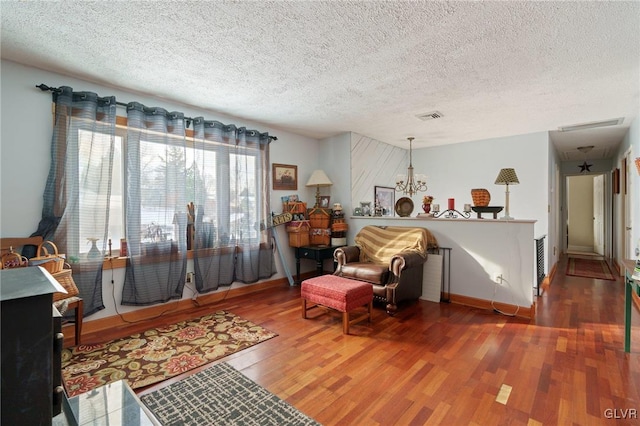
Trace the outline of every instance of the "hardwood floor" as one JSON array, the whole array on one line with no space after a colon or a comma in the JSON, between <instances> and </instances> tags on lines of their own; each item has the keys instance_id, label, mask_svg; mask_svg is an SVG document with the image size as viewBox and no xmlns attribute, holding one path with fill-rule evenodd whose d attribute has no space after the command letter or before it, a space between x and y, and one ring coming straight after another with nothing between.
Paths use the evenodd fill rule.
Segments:
<instances>
[{"instance_id":1,"label":"hardwood floor","mask_svg":"<svg viewBox=\"0 0 640 426\"><path fill-rule=\"evenodd\" d=\"M557 425L640 424L640 313L633 311L632 352L627 354L623 351L624 285L621 279L616 282L565 276L566 259L562 259L549 289L537 299L536 317L531 321L451 304L420 301L402 307L395 317L388 317L380 305L374 309L373 323L353 325L349 336L342 335L341 317L338 313L302 320L298 287L289 287L232 298L212 306L194 309L191 316L195 317L214 310L225 309L279 333L278 337L223 359L256 382L324 425L419 425L428 424L467 425ZM97 336L85 335L84 343L129 335L132 329L124 328ZM144 324L144 329L183 319L185 315L173 315ZM200 369L137 392L146 393L204 369Z\"/></svg>"}]
</instances>

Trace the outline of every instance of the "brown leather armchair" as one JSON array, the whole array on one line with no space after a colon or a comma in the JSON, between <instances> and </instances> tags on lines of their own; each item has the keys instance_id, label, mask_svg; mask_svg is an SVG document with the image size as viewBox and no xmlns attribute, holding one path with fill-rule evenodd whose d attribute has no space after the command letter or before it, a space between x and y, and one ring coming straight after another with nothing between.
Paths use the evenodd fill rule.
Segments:
<instances>
[{"instance_id":1,"label":"brown leather armchair","mask_svg":"<svg viewBox=\"0 0 640 426\"><path fill-rule=\"evenodd\" d=\"M374 300L386 303L386 310L389 315L396 314L398 302L420 298L422 291L423 265L427 258L429 250L437 249L438 243L434 236L425 228L409 227L390 227L364 226L354 239L355 246L347 246L339 248L334 251L334 258L337 263L335 275L371 283L373 287Z\"/></svg>"}]
</instances>

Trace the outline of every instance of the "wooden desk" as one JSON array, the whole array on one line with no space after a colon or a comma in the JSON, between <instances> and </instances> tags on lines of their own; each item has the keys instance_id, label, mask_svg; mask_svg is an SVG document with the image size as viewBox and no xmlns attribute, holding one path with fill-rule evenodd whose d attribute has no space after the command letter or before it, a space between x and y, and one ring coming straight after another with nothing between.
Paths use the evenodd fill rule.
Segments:
<instances>
[{"instance_id":1,"label":"wooden desk","mask_svg":"<svg viewBox=\"0 0 640 426\"><path fill-rule=\"evenodd\" d=\"M325 259L333 259L333 254L336 248L341 246L303 246L295 248L296 266L296 284L300 284L301 281L300 276L300 259L312 259L316 261L316 265L317 275L322 275L323 271L323 264ZM334 260L334 269L335 271L336 264Z\"/></svg>"}]
</instances>

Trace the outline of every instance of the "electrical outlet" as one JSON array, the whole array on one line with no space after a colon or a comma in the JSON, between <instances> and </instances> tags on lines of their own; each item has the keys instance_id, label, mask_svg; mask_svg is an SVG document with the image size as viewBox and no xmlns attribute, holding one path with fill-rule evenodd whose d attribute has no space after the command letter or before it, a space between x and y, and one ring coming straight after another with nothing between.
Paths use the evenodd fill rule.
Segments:
<instances>
[{"instance_id":1,"label":"electrical outlet","mask_svg":"<svg viewBox=\"0 0 640 426\"><path fill-rule=\"evenodd\" d=\"M192 278L193 274L194 273L190 272L188 274L187 272L186 279L186 283L190 283L192 282Z\"/></svg>"}]
</instances>

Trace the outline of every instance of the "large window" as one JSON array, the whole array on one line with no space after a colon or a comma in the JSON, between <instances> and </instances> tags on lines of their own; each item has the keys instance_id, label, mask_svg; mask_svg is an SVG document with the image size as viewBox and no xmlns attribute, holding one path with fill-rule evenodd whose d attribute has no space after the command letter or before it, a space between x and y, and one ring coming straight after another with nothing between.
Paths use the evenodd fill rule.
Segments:
<instances>
[{"instance_id":1,"label":"large window","mask_svg":"<svg viewBox=\"0 0 640 426\"><path fill-rule=\"evenodd\" d=\"M202 148L195 148L193 143L189 143L186 150L166 144L141 140L138 158L139 176L126 176L126 129L119 126L114 140L113 157L110 158L111 136L82 129L78 130L78 178L86 184L80 185L79 194L77 241L69 241L81 256L86 255L92 247L91 240L105 233L95 228L96 210L107 208L98 202L100 189L95 187L100 175L109 176L107 168L111 168L111 184L109 200L108 238L111 242L112 256L120 254L120 240L131 236L125 236L125 218L127 179L139 180L139 224L129 224L129 230L136 229L138 234L133 239L139 239L140 244L178 240L186 230L178 225L177 215L185 215L188 211L187 205L182 205L163 190L182 173L186 175L186 199L196 205L197 222L205 231L205 241L201 241L201 247L216 247L238 244L260 242L260 210L258 203L263 194L259 194L258 155L246 150L239 154L220 144L209 143ZM96 150L100 150L102 155L96 155ZM98 241L98 246L103 247L102 241Z\"/></svg>"}]
</instances>

